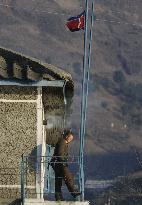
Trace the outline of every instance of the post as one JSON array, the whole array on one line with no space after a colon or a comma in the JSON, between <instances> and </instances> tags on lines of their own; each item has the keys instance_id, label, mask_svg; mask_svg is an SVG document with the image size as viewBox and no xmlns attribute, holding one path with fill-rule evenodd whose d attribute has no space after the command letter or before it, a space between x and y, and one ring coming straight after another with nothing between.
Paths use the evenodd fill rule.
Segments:
<instances>
[{"instance_id":1,"label":"post","mask_svg":"<svg viewBox=\"0 0 142 205\"><path fill-rule=\"evenodd\" d=\"M88 63L87 75L86 78L87 76L86 83L86 90L85 101L85 105L84 120L84 124L86 124L86 119L87 103L88 98L89 84L90 74L91 64L91 60L92 44L93 31L94 21L94 0L92 0L91 11L92 12L91 17L91 26L90 31L89 42L88 55L88 59L87 63ZM84 125L84 136L85 134L85 128L86 128ZM83 146L84 148L84 145Z\"/></svg>"},{"instance_id":2,"label":"post","mask_svg":"<svg viewBox=\"0 0 142 205\"><path fill-rule=\"evenodd\" d=\"M24 182L25 184L24 179L24 155L22 155L21 164L21 197L22 205L24 205L25 197L25 187L24 184L25 186Z\"/></svg>"},{"instance_id":3,"label":"post","mask_svg":"<svg viewBox=\"0 0 142 205\"><path fill-rule=\"evenodd\" d=\"M92 41L93 28L94 18L94 0L92 0L91 20L91 24L89 40L89 48L88 45L88 0L86 0L86 9L85 24L84 43L84 55L83 70L83 74L82 93L82 98L81 113L81 117L80 136L80 170L81 186L80 188L82 192L82 200L84 200L84 144L86 120L87 104L88 94L89 76L91 64L91 59ZM88 52L87 54L87 50L88 48ZM88 58L88 62L87 60Z\"/></svg>"},{"instance_id":4,"label":"post","mask_svg":"<svg viewBox=\"0 0 142 205\"><path fill-rule=\"evenodd\" d=\"M42 195L42 191L44 190L41 190L43 186L42 183L43 183L42 180L42 172L41 168L42 156L41 158L42 152L42 148L43 132L43 112L42 95L42 87L37 87L38 96L37 97L37 161L36 165L37 163L36 172L36 191L37 197L38 199L43 197Z\"/></svg>"},{"instance_id":5,"label":"post","mask_svg":"<svg viewBox=\"0 0 142 205\"><path fill-rule=\"evenodd\" d=\"M83 150L84 152L83 148L84 134L83 130L84 124L84 109L85 103L84 105L85 101L85 90L86 78L86 74L87 58L87 46L88 30L88 13L89 9L88 0L85 0L85 24L84 41L84 51L83 68L83 73L82 88L82 92L81 109L81 116L80 133L80 190L82 193L82 200L84 200L84 176L83 159Z\"/></svg>"},{"instance_id":6,"label":"post","mask_svg":"<svg viewBox=\"0 0 142 205\"><path fill-rule=\"evenodd\" d=\"M67 115L66 117L67 112L66 114L67 110L67 105L66 92L66 83L67 83L65 80L63 87L63 91L64 105L64 110L63 123L63 129L67 128L66 127L66 119Z\"/></svg>"},{"instance_id":7,"label":"post","mask_svg":"<svg viewBox=\"0 0 142 205\"><path fill-rule=\"evenodd\" d=\"M45 127L46 126L42 125L42 143L41 150L42 148L41 153L41 197L43 200L44 190L45 175L45 165L46 161L45 163L46 159L45 157L46 155L46 132ZM45 116L44 109L42 106L42 120L45 120Z\"/></svg>"}]
</instances>

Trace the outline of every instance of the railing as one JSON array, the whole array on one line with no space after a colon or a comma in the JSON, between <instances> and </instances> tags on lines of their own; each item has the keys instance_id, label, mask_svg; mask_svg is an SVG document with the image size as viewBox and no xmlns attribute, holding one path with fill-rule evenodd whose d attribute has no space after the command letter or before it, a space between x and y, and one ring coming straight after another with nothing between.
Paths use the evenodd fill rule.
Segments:
<instances>
[{"instance_id":1,"label":"railing","mask_svg":"<svg viewBox=\"0 0 142 205\"><path fill-rule=\"evenodd\" d=\"M55 180L56 180L53 168L52 168L50 163L51 159L51 156L41 156L37 157L25 156L23 154L21 162L21 194L22 204L24 205L24 201L29 198L48 199L52 198L51 195L55 194ZM80 172L81 172L80 167L80 161L78 156L68 156L68 161L67 163L70 171L72 167L72 169L71 173L73 173L74 177L74 183L76 188L80 190L80 180L81 182L80 175L81 177ZM65 184L63 184L62 188L64 193L65 190ZM59 164L63 162L54 162L55 164ZM76 199L79 200L79 199L80 198ZM64 177L59 177L62 178Z\"/></svg>"}]
</instances>

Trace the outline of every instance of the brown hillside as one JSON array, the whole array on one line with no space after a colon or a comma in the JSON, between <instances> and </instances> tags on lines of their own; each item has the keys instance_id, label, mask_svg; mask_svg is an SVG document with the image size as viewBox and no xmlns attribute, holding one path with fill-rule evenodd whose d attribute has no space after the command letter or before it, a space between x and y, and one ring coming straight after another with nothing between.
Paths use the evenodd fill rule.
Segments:
<instances>
[{"instance_id":1,"label":"brown hillside","mask_svg":"<svg viewBox=\"0 0 142 205\"><path fill-rule=\"evenodd\" d=\"M89 94L87 122L86 151L90 165L92 159L90 155L96 156L96 161L102 168L105 158L110 162L105 164L106 169L111 166L116 167L116 170L123 169L123 165L128 166L128 172L130 171L129 167L138 167L133 150L131 148L133 145L138 151L142 149L141 129L142 121L142 85L141 81L142 71L142 62L141 58L142 50L142 15L141 11L142 7L142 1L138 0L133 1L125 0L97 1L95 5L95 14L96 18L93 39L92 66L90 79ZM83 0L73 0L53 0L43 1L39 0L35 1L23 0L9 0L5 3L10 7L0 5L0 45L12 49L16 51L36 58L42 60L47 63L53 64L66 70L72 74L75 85L75 94L73 107L72 122L73 127L78 133L80 118L80 104L83 46L83 32L70 33L65 26L66 19L72 15L79 14L82 10ZM126 157L124 164L120 163L122 158L121 153ZM111 159L111 153L117 154L117 159ZM132 156L134 159L131 165L128 163ZM91 175L96 175L94 169L92 169ZM97 156L104 160L97 161ZM103 158L106 152L108 155ZM5 4L3 0L0 4ZM132 151L132 155L127 153Z\"/></svg>"}]
</instances>

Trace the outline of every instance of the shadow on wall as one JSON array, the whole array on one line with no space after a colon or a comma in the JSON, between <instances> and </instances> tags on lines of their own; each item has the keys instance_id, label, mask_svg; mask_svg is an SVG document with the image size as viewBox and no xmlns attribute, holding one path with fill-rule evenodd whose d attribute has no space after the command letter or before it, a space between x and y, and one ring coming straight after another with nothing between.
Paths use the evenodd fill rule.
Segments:
<instances>
[{"instance_id":1,"label":"shadow on wall","mask_svg":"<svg viewBox=\"0 0 142 205\"><path fill-rule=\"evenodd\" d=\"M27 165L26 168L30 171L28 172L32 172L37 173L35 172L40 171L40 166L41 168L40 164L41 166L41 161L42 159L46 161L44 161L47 165L47 160L48 160L45 155L45 158L41 158L42 154L42 145L39 145L35 147L34 148L31 152L27 157L27 161L25 161ZM39 157L37 157L37 152L38 154Z\"/></svg>"},{"instance_id":2,"label":"shadow on wall","mask_svg":"<svg viewBox=\"0 0 142 205\"><path fill-rule=\"evenodd\" d=\"M37 153L41 153L42 147L42 145L39 145L35 147L34 148L28 156L27 161L27 165L30 172L36 172L37 170Z\"/></svg>"},{"instance_id":3,"label":"shadow on wall","mask_svg":"<svg viewBox=\"0 0 142 205\"><path fill-rule=\"evenodd\" d=\"M21 205L21 199L17 199L12 202L7 205Z\"/></svg>"},{"instance_id":4,"label":"shadow on wall","mask_svg":"<svg viewBox=\"0 0 142 205\"><path fill-rule=\"evenodd\" d=\"M85 164L85 175L87 179L102 179L106 180L109 179L113 179L119 176L125 176L136 171L140 169L140 166L137 160L135 153L133 151L130 151L126 152L111 152L109 153L96 156L92 155L86 155L84 160Z\"/></svg>"}]
</instances>

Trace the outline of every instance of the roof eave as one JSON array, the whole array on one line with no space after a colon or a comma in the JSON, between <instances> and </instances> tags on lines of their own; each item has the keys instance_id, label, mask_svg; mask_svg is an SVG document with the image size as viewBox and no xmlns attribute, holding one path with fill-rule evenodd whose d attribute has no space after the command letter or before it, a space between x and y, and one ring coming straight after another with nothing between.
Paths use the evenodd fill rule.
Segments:
<instances>
[{"instance_id":1,"label":"roof eave","mask_svg":"<svg viewBox=\"0 0 142 205\"><path fill-rule=\"evenodd\" d=\"M22 80L24 81L19 80L21 81L17 80L0 80L0 86L4 86L8 85L13 86L29 87L27 86L31 87L29 86L34 87L63 87L65 82L64 80L55 80L51 81L45 80L35 81L31 82Z\"/></svg>"}]
</instances>

